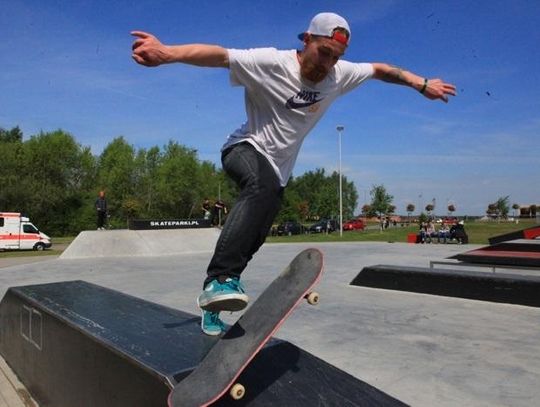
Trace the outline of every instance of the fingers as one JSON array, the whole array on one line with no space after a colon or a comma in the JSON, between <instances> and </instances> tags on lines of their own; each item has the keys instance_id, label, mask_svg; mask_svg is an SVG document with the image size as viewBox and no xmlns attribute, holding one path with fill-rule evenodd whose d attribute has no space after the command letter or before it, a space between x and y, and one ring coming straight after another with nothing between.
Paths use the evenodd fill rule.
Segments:
<instances>
[{"instance_id":1,"label":"fingers","mask_svg":"<svg viewBox=\"0 0 540 407\"><path fill-rule=\"evenodd\" d=\"M141 38L147 38L152 37L152 35L146 32L142 31L135 30L130 32L131 35Z\"/></svg>"},{"instance_id":2,"label":"fingers","mask_svg":"<svg viewBox=\"0 0 540 407\"><path fill-rule=\"evenodd\" d=\"M455 85L443 82L441 79L435 78L437 79L432 79L428 81L428 89L430 93L426 92L426 96L431 99L439 99L448 104L449 99L448 95L456 96L457 94Z\"/></svg>"},{"instance_id":3,"label":"fingers","mask_svg":"<svg viewBox=\"0 0 540 407\"><path fill-rule=\"evenodd\" d=\"M130 32L131 36L138 37L133 41L132 48L132 59L139 64L146 66L154 66L156 65L154 61L151 61L146 50L150 45L157 41L156 37L149 33L142 31L135 30Z\"/></svg>"},{"instance_id":4,"label":"fingers","mask_svg":"<svg viewBox=\"0 0 540 407\"><path fill-rule=\"evenodd\" d=\"M136 62L140 64L144 65L145 62L143 58L142 58L138 55L134 53L132 55L132 59Z\"/></svg>"},{"instance_id":5,"label":"fingers","mask_svg":"<svg viewBox=\"0 0 540 407\"><path fill-rule=\"evenodd\" d=\"M140 40L135 40L132 45L132 50L134 50L140 46L144 43L144 40L142 40L138 39Z\"/></svg>"},{"instance_id":6,"label":"fingers","mask_svg":"<svg viewBox=\"0 0 540 407\"><path fill-rule=\"evenodd\" d=\"M134 41L132 45L132 50L134 51L139 47L144 44L146 39L148 39L151 35L145 32L141 31L132 31L130 34L138 38L134 40Z\"/></svg>"},{"instance_id":7,"label":"fingers","mask_svg":"<svg viewBox=\"0 0 540 407\"><path fill-rule=\"evenodd\" d=\"M133 44L132 45L132 49L134 50L145 43L154 40L155 38L153 35L142 31L131 31L131 33L130 34L138 38L134 40Z\"/></svg>"},{"instance_id":8,"label":"fingers","mask_svg":"<svg viewBox=\"0 0 540 407\"><path fill-rule=\"evenodd\" d=\"M458 95L457 94L456 86L447 83L443 83L443 89L445 93L450 94L454 96Z\"/></svg>"},{"instance_id":9,"label":"fingers","mask_svg":"<svg viewBox=\"0 0 540 407\"><path fill-rule=\"evenodd\" d=\"M132 53L131 58L137 63L144 66L149 67L154 67L160 64L150 58L147 58L136 53Z\"/></svg>"}]
</instances>

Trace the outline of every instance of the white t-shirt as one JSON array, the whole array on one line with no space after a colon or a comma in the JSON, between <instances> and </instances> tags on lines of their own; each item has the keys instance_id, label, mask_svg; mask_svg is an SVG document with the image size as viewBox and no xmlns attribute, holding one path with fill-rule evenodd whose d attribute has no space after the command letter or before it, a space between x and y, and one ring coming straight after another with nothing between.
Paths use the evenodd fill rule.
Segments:
<instances>
[{"instance_id":1,"label":"white t-shirt","mask_svg":"<svg viewBox=\"0 0 540 407\"><path fill-rule=\"evenodd\" d=\"M231 85L245 87L247 122L229 136L222 150L234 144L245 141L251 144L269 160L280 180L282 186L286 185L290 177L303 140L335 99L353 89L373 76L373 66L368 63L355 63L339 60L324 80L315 84L302 78L296 50L278 50L273 47L247 50L228 49Z\"/></svg>"}]
</instances>

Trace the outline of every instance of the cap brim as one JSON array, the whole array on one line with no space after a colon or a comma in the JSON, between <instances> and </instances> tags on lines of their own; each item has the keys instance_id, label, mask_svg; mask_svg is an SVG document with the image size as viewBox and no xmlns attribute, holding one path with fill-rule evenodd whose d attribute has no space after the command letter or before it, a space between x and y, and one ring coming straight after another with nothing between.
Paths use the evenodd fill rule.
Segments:
<instances>
[{"instance_id":1,"label":"cap brim","mask_svg":"<svg viewBox=\"0 0 540 407\"><path fill-rule=\"evenodd\" d=\"M303 33L298 34L298 38L300 41L304 41L304 38L306 33L305 32L301 32Z\"/></svg>"}]
</instances>

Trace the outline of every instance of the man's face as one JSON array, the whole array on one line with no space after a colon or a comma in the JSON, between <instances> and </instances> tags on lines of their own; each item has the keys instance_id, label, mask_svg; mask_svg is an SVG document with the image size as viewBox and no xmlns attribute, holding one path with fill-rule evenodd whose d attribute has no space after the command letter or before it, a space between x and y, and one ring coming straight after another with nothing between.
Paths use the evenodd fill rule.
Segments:
<instances>
[{"instance_id":1,"label":"man's face","mask_svg":"<svg viewBox=\"0 0 540 407\"><path fill-rule=\"evenodd\" d=\"M307 34L305 41L305 47L300 56L301 76L315 83L321 82L328 74L331 69L344 54L347 46L331 38L314 36Z\"/></svg>"}]
</instances>

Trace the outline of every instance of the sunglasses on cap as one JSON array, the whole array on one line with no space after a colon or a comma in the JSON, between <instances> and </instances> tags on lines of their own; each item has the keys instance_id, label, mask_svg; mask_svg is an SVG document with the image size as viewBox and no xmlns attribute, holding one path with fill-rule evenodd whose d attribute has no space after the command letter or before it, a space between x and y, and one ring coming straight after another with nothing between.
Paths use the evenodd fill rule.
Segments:
<instances>
[{"instance_id":1,"label":"sunglasses on cap","mask_svg":"<svg viewBox=\"0 0 540 407\"><path fill-rule=\"evenodd\" d=\"M330 38L344 45L348 45L349 36L347 32L345 31L344 33L343 29L335 28L331 36L315 35L312 34L313 37L319 37Z\"/></svg>"}]
</instances>

